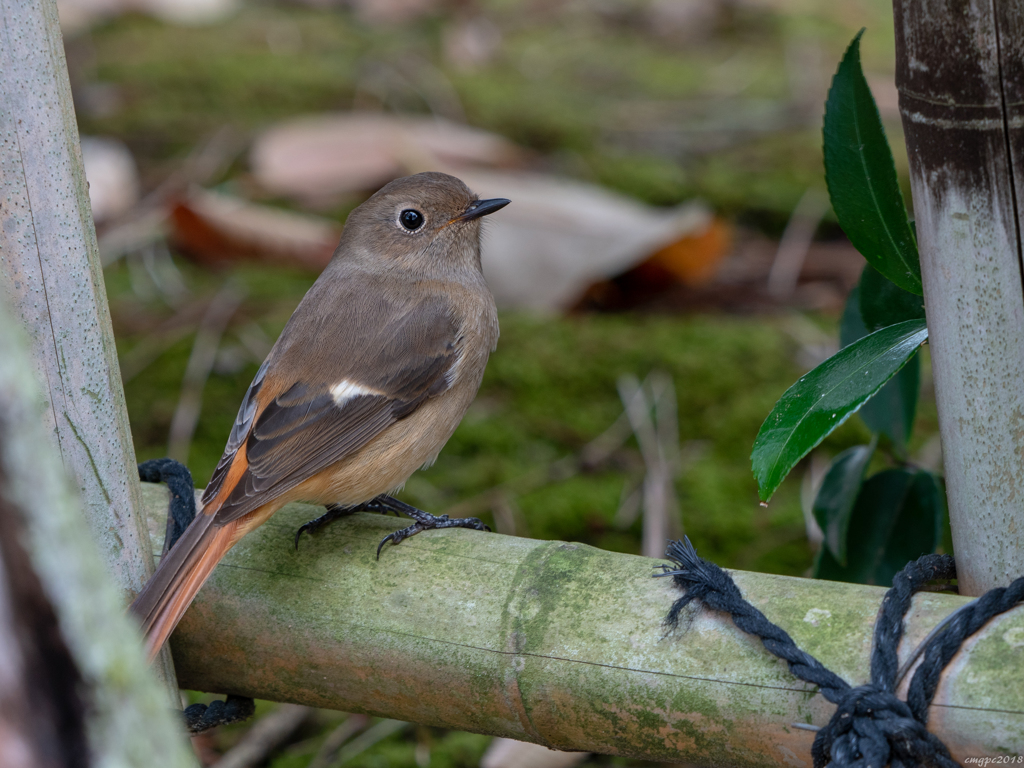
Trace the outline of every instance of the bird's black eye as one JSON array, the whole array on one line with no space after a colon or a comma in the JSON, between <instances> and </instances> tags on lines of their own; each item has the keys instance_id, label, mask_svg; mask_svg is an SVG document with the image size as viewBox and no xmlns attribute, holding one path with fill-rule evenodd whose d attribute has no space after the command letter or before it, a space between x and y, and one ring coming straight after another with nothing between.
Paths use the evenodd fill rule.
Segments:
<instances>
[{"instance_id":1,"label":"bird's black eye","mask_svg":"<svg viewBox=\"0 0 1024 768\"><path fill-rule=\"evenodd\" d=\"M424 222L424 215L415 209L404 209L399 216L399 221L404 228L409 231L414 231L420 228Z\"/></svg>"}]
</instances>

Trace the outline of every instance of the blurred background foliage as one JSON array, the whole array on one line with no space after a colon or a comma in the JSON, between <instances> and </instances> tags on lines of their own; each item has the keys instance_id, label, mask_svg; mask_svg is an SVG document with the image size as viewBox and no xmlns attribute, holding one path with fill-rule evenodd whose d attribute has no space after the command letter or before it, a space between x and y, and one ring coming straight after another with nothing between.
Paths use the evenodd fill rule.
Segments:
<instances>
[{"instance_id":1,"label":"blurred background foliage","mask_svg":"<svg viewBox=\"0 0 1024 768\"><path fill-rule=\"evenodd\" d=\"M261 129L271 122L304 113L361 108L438 114L496 132L544 154L549 167L600 183L655 204L669 204L700 196L718 210L780 230L805 189L821 185L820 119L828 81L853 32L865 25L871 30L862 47L863 62L894 135L893 144L902 145L891 75L894 57L890 4L879 0L831 3L820 0L715 0L675 3L669 0L540 1L523 0L455 1L446 4L405 3L418 9L376 23L351 9L317 8L296 4L248 3L225 20L203 26L174 26L136 14L125 14L67 41L82 133L118 136L132 149L149 184L165 177L199 141L226 125L243 132ZM476 21L479 57L460 52L458 36L473 36Z\"/></svg>"},{"instance_id":2,"label":"blurred background foliage","mask_svg":"<svg viewBox=\"0 0 1024 768\"><path fill-rule=\"evenodd\" d=\"M895 99L891 5L885 0L573 0L430 0L260 2L229 7L204 22L170 23L139 5L101 11L64 29L80 131L122 140L137 163L143 202L217 135L239 147L204 185L293 211L302 204L259 191L242 150L257 133L280 120L313 113L356 110L437 115L498 133L529 151L532 170L593 183L656 207L701 199L731 233L721 272L734 277L646 302L642 291L623 312L583 300L573 311L557 313L502 312L501 338L476 401L435 465L411 478L401 498L438 514L466 504L494 527L520 535L578 541L617 551L640 553L642 518L630 512L646 468L633 439L594 464L549 477L549 468L578 453L621 418L620 377L662 371L671 375L677 398L680 460L674 482L683 527L702 555L726 567L806 575L817 545L806 521L810 487L836 453L869 437L857 418L837 430L798 470L780 490L767 508L760 507L749 461L752 440L775 401L799 376L833 352L842 302L862 263L826 211L814 224L800 289L783 298L767 296L763 273L732 279L766 253L769 267L794 210L809 190L824 190L820 128L824 98L835 66L857 28L869 27L862 46L863 63L888 131L907 198L906 163ZM205 485L219 456L242 395L271 344L316 275L300 268L240 262L213 267L172 249L165 263L146 253L111 259L105 273L138 460L164 456L204 316L227 291L240 302L216 343L210 374L202 380L196 428L184 450L198 485ZM477 766L490 738L409 726L383 737L343 764L355 766ZM276 768L307 765L343 716L317 712L263 762ZM926 364L921 409L909 453L934 455L937 429ZM200 756L210 765L251 727L247 723L196 739ZM317 211L338 223L362 198L355 194ZM638 761L594 756L601 765L641 765ZM826 278L806 272L816 263Z\"/></svg>"}]
</instances>

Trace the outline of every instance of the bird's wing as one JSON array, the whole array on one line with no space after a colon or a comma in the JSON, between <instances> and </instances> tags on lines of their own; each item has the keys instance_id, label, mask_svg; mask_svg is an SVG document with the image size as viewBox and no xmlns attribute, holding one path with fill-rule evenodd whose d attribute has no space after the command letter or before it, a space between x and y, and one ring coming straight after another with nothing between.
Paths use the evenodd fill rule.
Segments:
<instances>
[{"instance_id":1,"label":"bird's wing","mask_svg":"<svg viewBox=\"0 0 1024 768\"><path fill-rule=\"evenodd\" d=\"M275 350L261 368L243 400L224 453L204 494L204 504L225 493L215 512L217 525L223 525L261 506L367 444L391 424L415 411L424 401L449 389L459 350L459 329L448 301L439 296L413 301L377 298L359 303L369 311L347 323L328 323L326 327L335 327L334 337L325 337L322 318L304 323L309 326L321 325L319 332L311 338L302 322L278 343L282 351ZM238 478L227 488L221 488L228 477ZM239 475L238 464L243 460L247 464Z\"/></svg>"}]
</instances>

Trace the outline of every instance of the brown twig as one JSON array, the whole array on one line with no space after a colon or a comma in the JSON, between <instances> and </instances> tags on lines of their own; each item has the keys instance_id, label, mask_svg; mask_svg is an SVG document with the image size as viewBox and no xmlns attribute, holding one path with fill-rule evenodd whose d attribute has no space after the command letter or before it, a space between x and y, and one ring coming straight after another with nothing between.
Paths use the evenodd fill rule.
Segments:
<instances>
[{"instance_id":1,"label":"brown twig","mask_svg":"<svg viewBox=\"0 0 1024 768\"><path fill-rule=\"evenodd\" d=\"M377 723L347 744L339 751L337 760L332 765L337 766L342 766L349 760L367 750L386 738L409 727L410 723L396 720L386 719Z\"/></svg>"},{"instance_id":2,"label":"brown twig","mask_svg":"<svg viewBox=\"0 0 1024 768\"><path fill-rule=\"evenodd\" d=\"M627 416L623 413L609 428L584 446L580 451L506 481L449 507L444 512L452 517L472 516L492 509L511 495L527 493L549 484L566 480L582 471L590 470L608 460L630 436L631 430Z\"/></svg>"},{"instance_id":3,"label":"brown twig","mask_svg":"<svg viewBox=\"0 0 1024 768\"><path fill-rule=\"evenodd\" d=\"M812 187L806 190L794 209L780 240L778 249L768 277L767 290L771 296L781 299L790 298L795 290L809 249L821 220L828 210L828 201L820 190Z\"/></svg>"},{"instance_id":4,"label":"brown twig","mask_svg":"<svg viewBox=\"0 0 1024 768\"><path fill-rule=\"evenodd\" d=\"M637 440L646 468L643 484L643 519L642 554L651 557L660 556L668 539L682 534L674 481L679 465L678 431L674 388L670 375L657 371L651 373L642 384L633 375L623 375L617 383L625 411Z\"/></svg>"},{"instance_id":5,"label":"brown twig","mask_svg":"<svg viewBox=\"0 0 1024 768\"><path fill-rule=\"evenodd\" d=\"M221 338L230 320L244 299L244 293L233 282L228 282L217 294L209 306L197 333L183 379L178 403L173 416L169 432L168 455L183 463L187 463L190 445L199 417L205 385L214 364Z\"/></svg>"},{"instance_id":6,"label":"brown twig","mask_svg":"<svg viewBox=\"0 0 1024 768\"><path fill-rule=\"evenodd\" d=\"M355 714L348 717L327 736L306 768L328 768L331 760L348 740L365 729L371 720L367 715Z\"/></svg>"},{"instance_id":7,"label":"brown twig","mask_svg":"<svg viewBox=\"0 0 1024 768\"><path fill-rule=\"evenodd\" d=\"M247 138L228 126L224 126L217 131L205 142L192 151L182 164L128 212L99 235L98 242L103 266L108 266L123 256L165 238L168 201L192 184L202 185L214 178L224 170L244 148Z\"/></svg>"},{"instance_id":8,"label":"brown twig","mask_svg":"<svg viewBox=\"0 0 1024 768\"><path fill-rule=\"evenodd\" d=\"M511 494L506 493L498 497L492 507L492 511L497 532L506 535L528 537L528 532L526 522Z\"/></svg>"},{"instance_id":9,"label":"brown twig","mask_svg":"<svg viewBox=\"0 0 1024 768\"><path fill-rule=\"evenodd\" d=\"M315 710L310 707L292 704L283 704L274 711L260 718L246 733L238 743L227 752L214 764L213 768L250 768L264 762L269 753L282 744L308 720Z\"/></svg>"},{"instance_id":10,"label":"brown twig","mask_svg":"<svg viewBox=\"0 0 1024 768\"><path fill-rule=\"evenodd\" d=\"M169 349L183 339L195 333L209 304L209 300L192 302L178 310L175 314L162 322L155 328L150 330L124 354L119 356L119 364L122 382L126 383L137 376Z\"/></svg>"}]
</instances>

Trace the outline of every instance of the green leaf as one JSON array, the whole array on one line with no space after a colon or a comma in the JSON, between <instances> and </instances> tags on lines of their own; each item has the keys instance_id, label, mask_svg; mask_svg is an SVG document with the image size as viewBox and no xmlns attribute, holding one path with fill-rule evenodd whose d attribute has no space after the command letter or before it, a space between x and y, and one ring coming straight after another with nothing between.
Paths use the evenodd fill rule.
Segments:
<instances>
[{"instance_id":1,"label":"green leaf","mask_svg":"<svg viewBox=\"0 0 1024 768\"><path fill-rule=\"evenodd\" d=\"M846 347L804 376L784 393L763 424L756 438L751 457L753 470L762 500L767 501L796 463L861 406L900 370L927 338L928 333L923 320L911 320L879 330Z\"/></svg>"},{"instance_id":2,"label":"green leaf","mask_svg":"<svg viewBox=\"0 0 1024 768\"><path fill-rule=\"evenodd\" d=\"M907 363L877 394L869 399L860 410L859 415L872 432L884 434L891 440L899 455L903 455L913 430L920 385L920 357L915 355Z\"/></svg>"},{"instance_id":3,"label":"green leaf","mask_svg":"<svg viewBox=\"0 0 1024 768\"><path fill-rule=\"evenodd\" d=\"M859 412L860 417L873 432L884 434L891 440L898 452L903 452L911 435L916 414L920 384L920 358L916 354L879 392L868 400ZM868 329L862 319L862 309L865 304L862 291L869 286L862 275L861 285L851 290L842 318L840 330L840 343L843 348L868 335ZM865 276L870 269L876 276L878 272L865 265ZM906 295L910 295L885 280L895 289Z\"/></svg>"},{"instance_id":4,"label":"green leaf","mask_svg":"<svg viewBox=\"0 0 1024 768\"><path fill-rule=\"evenodd\" d=\"M925 311L923 298L902 289L867 263L863 271L859 286L859 301L860 313L867 330L874 331L880 328L910 319L925 319Z\"/></svg>"},{"instance_id":5,"label":"green leaf","mask_svg":"<svg viewBox=\"0 0 1024 768\"><path fill-rule=\"evenodd\" d=\"M841 349L866 336L869 332L862 318L860 306L860 289L859 285L851 289L846 302L840 325L839 343Z\"/></svg>"},{"instance_id":6,"label":"green leaf","mask_svg":"<svg viewBox=\"0 0 1024 768\"><path fill-rule=\"evenodd\" d=\"M844 567L847 563L847 534L851 514L863 483L865 474L875 449L875 441L868 445L855 446L839 454L831 464L813 503L813 513L824 534L824 542L834 559Z\"/></svg>"},{"instance_id":7,"label":"green leaf","mask_svg":"<svg viewBox=\"0 0 1024 768\"><path fill-rule=\"evenodd\" d=\"M863 485L852 512L847 537L848 564L844 567L833 556L828 547L822 547L815 565L815 578L890 586L894 575L909 562L924 554L934 552L940 541L945 508L943 492L937 478L931 472L892 468L872 476Z\"/></svg>"},{"instance_id":8,"label":"green leaf","mask_svg":"<svg viewBox=\"0 0 1024 768\"><path fill-rule=\"evenodd\" d=\"M891 153L878 111L860 66L859 46L862 30L851 43L833 79L826 105L823 132L826 179L832 205L840 224L852 243L876 269L901 288L918 295L922 294L920 268L916 240L910 226Z\"/></svg>"}]
</instances>

